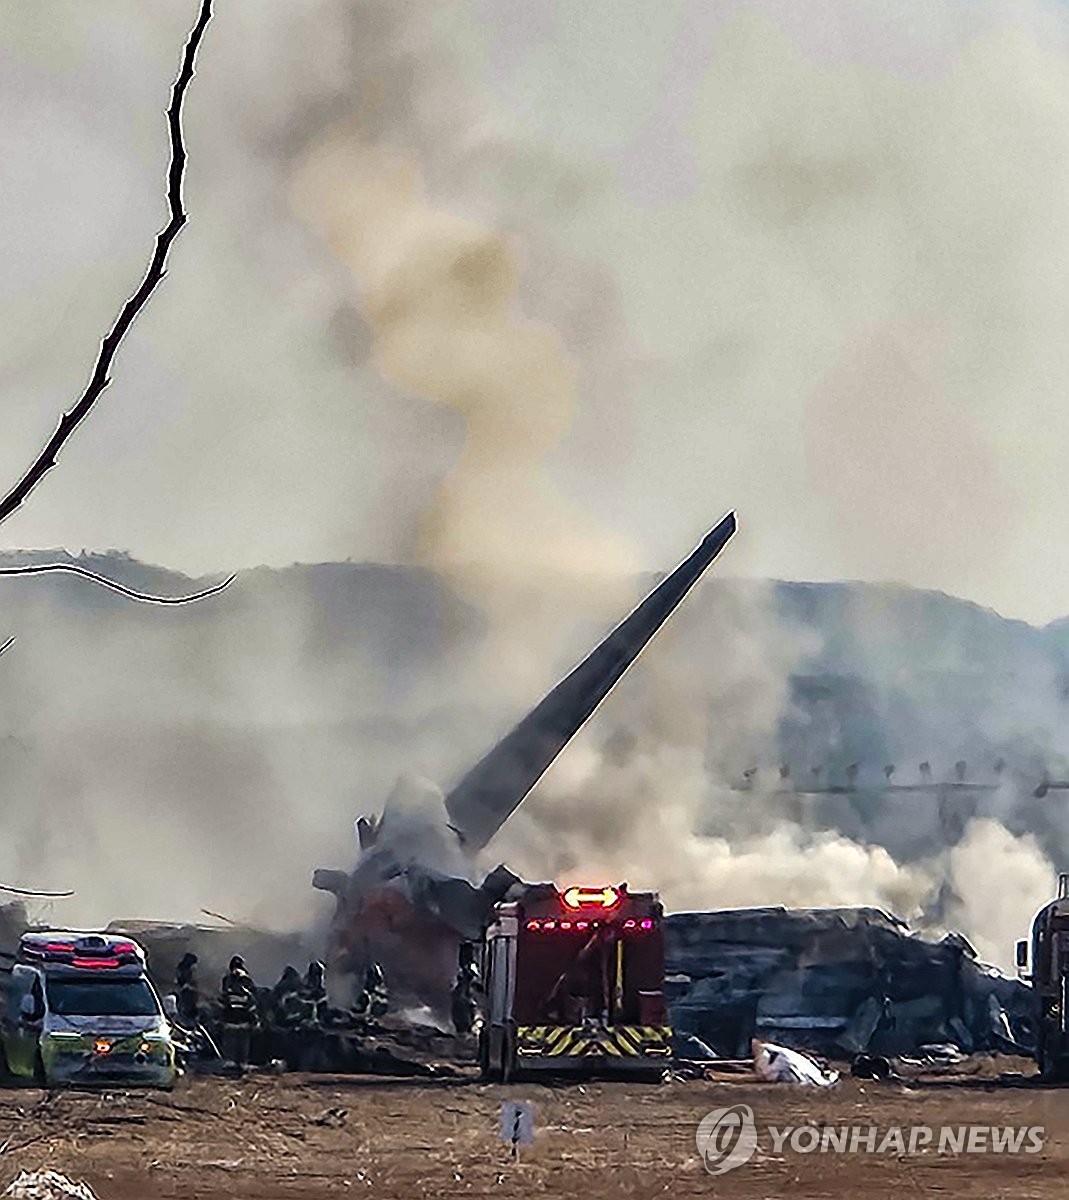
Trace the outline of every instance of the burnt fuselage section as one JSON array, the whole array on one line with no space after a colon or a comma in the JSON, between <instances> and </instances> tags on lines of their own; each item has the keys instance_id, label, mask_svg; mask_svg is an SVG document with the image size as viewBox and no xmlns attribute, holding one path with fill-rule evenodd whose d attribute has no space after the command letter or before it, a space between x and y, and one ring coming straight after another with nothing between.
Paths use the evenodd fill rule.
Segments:
<instances>
[{"instance_id":1,"label":"burnt fuselage section","mask_svg":"<svg viewBox=\"0 0 1069 1200\"><path fill-rule=\"evenodd\" d=\"M731 513L706 535L697 548L653 589L639 605L444 795L428 784L423 803L401 810L390 801L380 819L360 818L356 824L361 853L353 873L317 870L313 884L336 895L337 907L331 923L328 957L342 971L359 971L372 959L384 964L393 984L430 1003L446 995L459 941L478 937L494 904L502 900L515 878L500 869L478 886L471 882L474 856L483 849L601 703L734 534L737 523Z\"/></svg>"}]
</instances>

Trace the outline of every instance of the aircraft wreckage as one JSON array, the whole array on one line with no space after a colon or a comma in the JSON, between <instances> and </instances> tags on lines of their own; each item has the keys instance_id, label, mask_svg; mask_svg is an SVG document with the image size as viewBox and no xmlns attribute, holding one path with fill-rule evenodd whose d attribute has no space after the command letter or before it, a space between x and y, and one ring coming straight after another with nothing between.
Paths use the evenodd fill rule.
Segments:
<instances>
[{"instance_id":1,"label":"aircraft wreckage","mask_svg":"<svg viewBox=\"0 0 1069 1200\"><path fill-rule=\"evenodd\" d=\"M361 854L353 871L316 870L312 885L335 894L338 904L329 930L328 961L339 972L357 972L371 959L383 963L394 987L431 1004L444 998L456 967L459 942L478 937L491 908L519 879L500 866L478 886L471 883L475 855L486 846L592 714L729 541L737 528L733 512L720 521L681 564L668 574L624 620L443 796L430 785L401 782L387 801L381 816L356 821Z\"/></svg>"},{"instance_id":2,"label":"aircraft wreckage","mask_svg":"<svg viewBox=\"0 0 1069 1200\"><path fill-rule=\"evenodd\" d=\"M1034 1050L1039 1014L1035 991L981 963L966 941L953 934L937 942L911 932L897 919L875 909L760 909L674 914L664 919L668 1016L684 1058L692 1042L706 1055L744 1056L754 1036L835 1056L914 1053L926 1046L948 1043L963 1050ZM361 817L356 823L361 852L353 872L319 870L313 882L337 897L327 943L333 985L348 986L339 976L360 974L373 959L385 965L392 993L402 1005L417 999L443 1012L462 942L478 940L496 903L522 895L526 885L500 865L476 886L475 860L726 545L736 529L731 514L445 795L429 785L400 784L378 818ZM320 952L319 936L278 935L243 927L207 929L118 921L108 931L136 937L148 948L151 972L161 990L171 986L179 958L190 950L199 955L206 979L219 975L231 954L247 955L258 977ZM0 908L0 946L13 946L28 924L18 904Z\"/></svg>"},{"instance_id":3,"label":"aircraft wreckage","mask_svg":"<svg viewBox=\"0 0 1069 1200\"><path fill-rule=\"evenodd\" d=\"M939 943L914 934L893 917L867 909L811 910L756 909L732 913L681 913L667 918L671 1023L682 1036L697 1035L722 1054L739 1053L753 1035L773 1033L782 1042L827 1053L904 1052L932 1042L950 1042L965 1048L1030 1049L1036 1031L1032 990L977 961L969 945L952 934ZM478 939L496 902L522 893L525 885L502 865L474 885L474 858L496 834L730 540L737 526L732 513L710 531L698 547L615 629L444 795L429 785L400 782L378 818L361 817L356 823L360 852L354 871L317 870L312 883L338 900L328 937L328 961L337 973L358 973L371 960L382 962L396 991L440 1008L456 968L459 943Z\"/></svg>"}]
</instances>

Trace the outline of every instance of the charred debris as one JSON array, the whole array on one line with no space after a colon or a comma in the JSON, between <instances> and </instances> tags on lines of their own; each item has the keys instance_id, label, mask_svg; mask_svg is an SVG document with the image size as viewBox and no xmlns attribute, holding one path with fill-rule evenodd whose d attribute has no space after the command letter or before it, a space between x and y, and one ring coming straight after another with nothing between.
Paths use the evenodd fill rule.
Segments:
<instances>
[{"instance_id":1,"label":"charred debris","mask_svg":"<svg viewBox=\"0 0 1069 1200\"><path fill-rule=\"evenodd\" d=\"M238 1057L307 1068L425 1074L427 1054L445 1059L474 1059L468 1030L454 1038L429 1023L445 1024L460 950L479 938L496 903L522 895L527 885L501 865L478 884L472 882L475 856L499 830L727 544L736 529L730 514L632 612L450 789L404 805L392 796L381 815L358 820L359 858L353 871L319 870L313 884L335 896L324 975L312 981L320 941L227 925L212 928L123 921L108 928L135 938L147 949L149 969L161 993L174 990L182 962L194 957L208 993L200 1058L224 1062L215 981L247 970L259 1015ZM761 908L721 912L679 913L665 918L666 960L665 998L679 1050L696 1043L722 1059L743 1055L755 1038L831 1056L912 1054L926 1046L949 1043L963 1051L1034 1052L1039 1022L1033 990L979 962L967 941L953 934L937 942L912 934L898 919L875 909L795 910ZM323 996L286 1027L286 964L310 964L299 1003L317 986ZM0 937L15 944L27 921L18 904L0 910ZM378 1001L369 972L380 964L385 972ZM252 978L277 985L253 987Z\"/></svg>"}]
</instances>

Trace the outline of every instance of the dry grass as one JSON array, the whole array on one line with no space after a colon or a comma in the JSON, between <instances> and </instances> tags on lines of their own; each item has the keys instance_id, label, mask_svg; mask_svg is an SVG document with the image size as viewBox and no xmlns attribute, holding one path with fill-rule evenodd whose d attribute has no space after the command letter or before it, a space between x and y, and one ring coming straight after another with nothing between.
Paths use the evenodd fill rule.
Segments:
<instances>
[{"instance_id":1,"label":"dry grass","mask_svg":"<svg viewBox=\"0 0 1069 1200\"><path fill-rule=\"evenodd\" d=\"M325 1077L253 1077L241 1082L199 1079L180 1085L174 1094L0 1092L0 1188L21 1170L50 1167L91 1183L100 1200L311 1197L315 1196L422 1197L653 1197L879 1197L939 1193L955 1197L1063 1197L1069 1175L1069 1093L1044 1088L1001 1086L975 1072L931 1081L919 1090L847 1080L831 1091L817 1093L753 1082L744 1076L690 1083L490 1086L471 1079L443 1082ZM759 1125L864 1123L880 1125L1044 1125L1049 1139L1041 1155L896 1156L774 1153L766 1135L753 1162L715 1180L705 1173L694 1143L695 1125L709 1109L736 1103L752 1105ZM536 1142L515 1161L496 1135L501 1101L512 1097L530 1100L536 1109Z\"/></svg>"}]
</instances>

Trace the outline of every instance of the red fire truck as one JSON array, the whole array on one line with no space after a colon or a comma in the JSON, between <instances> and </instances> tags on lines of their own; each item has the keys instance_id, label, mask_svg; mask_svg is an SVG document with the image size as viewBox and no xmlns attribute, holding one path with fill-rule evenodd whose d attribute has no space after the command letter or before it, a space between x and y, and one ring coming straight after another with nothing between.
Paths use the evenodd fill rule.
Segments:
<instances>
[{"instance_id":1,"label":"red fire truck","mask_svg":"<svg viewBox=\"0 0 1069 1200\"><path fill-rule=\"evenodd\" d=\"M1031 974L1023 974L1029 966L1029 946L1027 941L1017 942L1017 963L1019 972L1032 984L1039 1002L1039 1022L1036 1055L1042 1074L1048 1079L1060 1082L1069 1081L1069 873L1061 873L1058 879L1058 896L1040 910L1034 918L1031 943Z\"/></svg>"},{"instance_id":2,"label":"red fire truck","mask_svg":"<svg viewBox=\"0 0 1069 1200\"><path fill-rule=\"evenodd\" d=\"M482 941L485 1018L480 1037L480 1063L485 1078L504 1081L529 1072L661 1076L672 1050L664 993L663 909L655 892L628 892L627 885L557 889L552 883L527 886L521 899L498 903Z\"/></svg>"}]
</instances>

